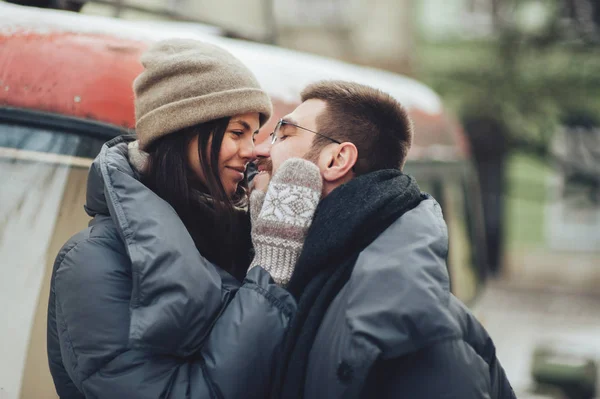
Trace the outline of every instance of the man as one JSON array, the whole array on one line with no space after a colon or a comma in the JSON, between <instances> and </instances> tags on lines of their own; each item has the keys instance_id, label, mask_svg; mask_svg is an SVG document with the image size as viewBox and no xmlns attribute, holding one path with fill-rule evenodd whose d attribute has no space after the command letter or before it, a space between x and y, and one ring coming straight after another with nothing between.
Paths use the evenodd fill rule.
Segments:
<instances>
[{"instance_id":1,"label":"man","mask_svg":"<svg viewBox=\"0 0 600 399\"><path fill-rule=\"evenodd\" d=\"M275 371L273 398L336 398L340 397L409 398L516 398L496 356L494 345L482 326L450 292L446 260L448 249L447 230L439 204L428 195L421 193L414 179L401 172L412 141L412 124L403 107L388 94L359 84L339 81L326 81L311 85L302 92L302 104L279 122L270 140L256 147L259 173L253 182L257 189L264 191L270 177L289 158L303 158L317 165L322 179L322 196L287 289L298 299L298 311L291 323L282 351L281 367Z\"/></svg>"}]
</instances>

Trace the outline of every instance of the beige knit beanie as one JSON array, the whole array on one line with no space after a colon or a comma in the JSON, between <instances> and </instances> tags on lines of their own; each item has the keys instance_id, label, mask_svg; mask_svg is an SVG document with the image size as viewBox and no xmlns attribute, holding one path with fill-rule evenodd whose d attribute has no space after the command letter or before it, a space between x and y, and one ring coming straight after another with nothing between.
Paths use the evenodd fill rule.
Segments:
<instances>
[{"instance_id":1,"label":"beige knit beanie","mask_svg":"<svg viewBox=\"0 0 600 399\"><path fill-rule=\"evenodd\" d=\"M248 68L226 50L211 44L189 39L171 39L155 43L140 58L145 69L134 81L136 123L136 131L141 150L145 150L154 140L184 128L221 118L251 112L259 112L261 126L268 120L272 112L272 105L268 96L261 88L256 78Z\"/></svg>"}]
</instances>

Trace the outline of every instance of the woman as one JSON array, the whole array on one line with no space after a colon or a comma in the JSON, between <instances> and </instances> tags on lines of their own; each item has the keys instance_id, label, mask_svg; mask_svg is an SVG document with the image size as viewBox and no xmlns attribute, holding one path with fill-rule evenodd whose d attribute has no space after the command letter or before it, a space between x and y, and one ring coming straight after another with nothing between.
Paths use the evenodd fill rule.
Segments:
<instances>
[{"instance_id":1,"label":"woman","mask_svg":"<svg viewBox=\"0 0 600 399\"><path fill-rule=\"evenodd\" d=\"M71 238L60 251L54 265L48 311L48 359L56 388L60 398L152 398L265 397L273 356L296 305L287 292L275 283L265 269L275 275L292 267L296 254L281 261L265 255L285 252L286 248L269 248L269 239L255 245L260 253L252 264L263 266L249 269L251 246L244 171L254 154L253 136L271 115L271 102L249 70L229 53L212 45L189 40L171 40L155 44L141 57L145 69L134 83L137 139L122 137L109 141L91 166L85 211L93 218L88 228ZM279 223L256 216L261 237L277 237ZM278 172L273 181L293 185L285 171ZM252 207L260 210L263 195L257 191ZM308 173L320 181L319 173L308 166ZM303 225L296 236L303 237L307 227Z\"/></svg>"}]
</instances>

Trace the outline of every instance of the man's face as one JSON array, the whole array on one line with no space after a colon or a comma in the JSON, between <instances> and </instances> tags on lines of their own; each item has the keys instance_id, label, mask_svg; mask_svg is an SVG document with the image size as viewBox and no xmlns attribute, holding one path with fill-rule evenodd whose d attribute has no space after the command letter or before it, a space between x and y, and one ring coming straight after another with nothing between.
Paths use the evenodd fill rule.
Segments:
<instances>
[{"instance_id":1,"label":"man's face","mask_svg":"<svg viewBox=\"0 0 600 399\"><path fill-rule=\"evenodd\" d=\"M271 145L268 140L257 146L255 150L258 157L263 158L270 156L272 164L272 174L276 172L280 165L286 160L293 157L300 158L304 158L309 151L313 142L315 134L311 132L285 123L280 129L275 143ZM292 124L297 125L310 130L318 131L316 120L326 108L326 103L321 100L312 99L302 103L290 114L284 117L283 120Z\"/></svg>"}]
</instances>

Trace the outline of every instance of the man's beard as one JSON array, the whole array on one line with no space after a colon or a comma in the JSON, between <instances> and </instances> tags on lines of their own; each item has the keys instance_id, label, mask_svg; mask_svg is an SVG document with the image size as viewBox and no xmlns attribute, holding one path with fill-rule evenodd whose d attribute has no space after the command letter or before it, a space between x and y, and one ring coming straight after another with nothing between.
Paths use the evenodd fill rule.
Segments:
<instances>
[{"instance_id":1,"label":"man's beard","mask_svg":"<svg viewBox=\"0 0 600 399\"><path fill-rule=\"evenodd\" d=\"M256 167L259 172L261 171L265 171L269 173L270 174L272 174L273 166L272 162L270 158L259 158L255 163Z\"/></svg>"},{"instance_id":2,"label":"man's beard","mask_svg":"<svg viewBox=\"0 0 600 399\"><path fill-rule=\"evenodd\" d=\"M318 162L322 147L319 147L311 146L309 150L304 154L302 158L318 166Z\"/></svg>"}]
</instances>

